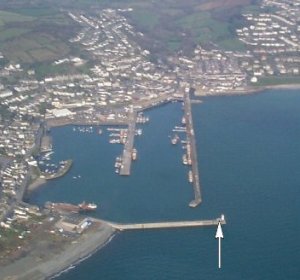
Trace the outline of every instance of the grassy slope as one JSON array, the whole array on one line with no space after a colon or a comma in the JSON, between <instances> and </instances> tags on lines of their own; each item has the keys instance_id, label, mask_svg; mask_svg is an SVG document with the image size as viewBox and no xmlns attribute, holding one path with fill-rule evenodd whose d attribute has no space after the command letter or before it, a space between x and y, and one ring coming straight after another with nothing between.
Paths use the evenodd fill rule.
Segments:
<instances>
[{"instance_id":1,"label":"grassy slope","mask_svg":"<svg viewBox=\"0 0 300 280\"><path fill-rule=\"evenodd\" d=\"M94 11L106 7L120 8L133 7L133 12L126 14L136 29L145 33L144 47L149 48L155 53L161 52L162 55L183 49L188 51L193 49L196 44L214 43L225 49L239 50L244 46L236 39L234 31L236 22L229 20L241 11L241 5L249 4L250 0L224 0L220 6L220 0L154 0L150 1L142 0L69 0L60 1L56 0L14 0L10 2L0 0L0 9L4 7L14 12L12 18L9 12L4 12L2 19L0 11L0 49L11 59L15 59L24 63L44 62L62 57L70 52L67 41L70 36L69 30L73 24L67 16L60 12L59 8L70 9L90 9ZM230 11L229 16L224 18L216 16L216 14L226 14ZM29 48L28 39L36 45ZM46 37L47 39L45 45L39 42Z\"/></svg>"},{"instance_id":2,"label":"grassy slope","mask_svg":"<svg viewBox=\"0 0 300 280\"><path fill-rule=\"evenodd\" d=\"M222 1L222 6L219 0L190 0L182 1L178 0L152 1L152 5L147 1L132 0L130 6L134 8L133 12L128 14L131 21L137 28L151 37L158 47L155 51L167 48L172 52L182 49L192 49L197 44L207 45L210 43L216 44L220 47L226 50L244 50L244 45L236 38L235 29L242 24L242 18L240 15L243 9L247 7L251 0L228 0ZM251 8L255 8L254 4ZM146 45L149 45L150 41Z\"/></svg>"},{"instance_id":3,"label":"grassy slope","mask_svg":"<svg viewBox=\"0 0 300 280\"><path fill-rule=\"evenodd\" d=\"M17 8L13 11L0 11L0 49L4 54L5 57L12 61L30 64L37 62L51 61L59 58L69 53L70 49L67 43L63 42L68 40L62 36L63 28L68 29L69 25L72 29L73 22L65 14L51 8L34 8Z\"/></svg>"}]
</instances>

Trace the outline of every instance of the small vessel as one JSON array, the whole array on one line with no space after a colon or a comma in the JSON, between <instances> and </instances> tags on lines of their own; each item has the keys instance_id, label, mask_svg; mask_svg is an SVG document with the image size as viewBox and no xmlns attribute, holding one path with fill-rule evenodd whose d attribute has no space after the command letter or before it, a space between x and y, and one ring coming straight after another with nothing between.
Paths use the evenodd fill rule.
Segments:
<instances>
[{"instance_id":1,"label":"small vessel","mask_svg":"<svg viewBox=\"0 0 300 280\"><path fill-rule=\"evenodd\" d=\"M136 135L140 136L141 134L142 136L142 129L137 129L136 131Z\"/></svg>"},{"instance_id":2,"label":"small vessel","mask_svg":"<svg viewBox=\"0 0 300 280\"><path fill-rule=\"evenodd\" d=\"M132 154L132 160L136 160L137 158L137 150L134 148L133 147Z\"/></svg>"},{"instance_id":3,"label":"small vessel","mask_svg":"<svg viewBox=\"0 0 300 280\"><path fill-rule=\"evenodd\" d=\"M98 133L100 136L103 132L102 129L99 128Z\"/></svg>"},{"instance_id":4,"label":"small vessel","mask_svg":"<svg viewBox=\"0 0 300 280\"><path fill-rule=\"evenodd\" d=\"M175 126L174 129L171 130L174 132L186 132L186 128L181 126Z\"/></svg>"},{"instance_id":5,"label":"small vessel","mask_svg":"<svg viewBox=\"0 0 300 280\"><path fill-rule=\"evenodd\" d=\"M113 132L109 134L109 137L120 137L120 133L117 133Z\"/></svg>"},{"instance_id":6,"label":"small vessel","mask_svg":"<svg viewBox=\"0 0 300 280\"><path fill-rule=\"evenodd\" d=\"M95 211L97 209L97 205L94 203L86 203L84 200L82 203L78 204L79 210L79 211L83 212L81 211Z\"/></svg>"},{"instance_id":7,"label":"small vessel","mask_svg":"<svg viewBox=\"0 0 300 280\"><path fill-rule=\"evenodd\" d=\"M193 172L190 170L189 169L188 176L188 180L191 184L193 181Z\"/></svg>"},{"instance_id":8,"label":"small vessel","mask_svg":"<svg viewBox=\"0 0 300 280\"><path fill-rule=\"evenodd\" d=\"M109 142L109 143L113 144L117 144L115 143L120 144L121 143L120 139L118 139L112 138L114 139L110 139Z\"/></svg>"},{"instance_id":9,"label":"small vessel","mask_svg":"<svg viewBox=\"0 0 300 280\"><path fill-rule=\"evenodd\" d=\"M171 138L171 142L174 146L175 145L178 143L179 137L176 133L172 139Z\"/></svg>"},{"instance_id":10,"label":"small vessel","mask_svg":"<svg viewBox=\"0 0 300 280\"><path fill-rule=\"evenodd\" d=\"M182 118L182 122L181 120L182 124L186 124L186 120L184 116Z\"/></svg>"},{"instance_id":11,"label":"small vessel","mask_svg":"<svg viewBox=\"0 0 300 280\"><path fill-rule=\"evenodd\" d=\"M183 164L186 165L188 164L187 156L185 153L182 157Z\"/></svg>"},{"instance_id":12,"label":"small vessel","mask_svg":"<svg viewBox=\"0 0 300 280\"><path fill-rule=\"evenodd\" d=\"M46 202L45 207L46 208L52 211L61 212L78 213L79 211L79 206L68 203L56 203Z\"/></svg>"}]
</instances>

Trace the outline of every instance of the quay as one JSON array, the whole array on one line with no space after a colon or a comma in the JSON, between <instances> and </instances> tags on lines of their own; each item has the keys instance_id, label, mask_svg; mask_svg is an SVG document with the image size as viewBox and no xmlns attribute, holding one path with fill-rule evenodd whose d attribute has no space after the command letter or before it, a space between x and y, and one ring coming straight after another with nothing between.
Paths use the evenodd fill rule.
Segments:
<instances>
[{"instance_id":1,"label":"quay","mask_svg":"<svg viewBox=\"0 0 300 280\"><path fill-rule=\"evenodd\" d=\"M132 152L134 143L135 131L136 126L137 112L136 111L132 111L129 116L128 123L128 129L127 140L124 146L124 148L122 158L122 163L119 174L123 176L129 176L130 174L132 158Z\"/></svg>"},{"instance_id":2,"label":"quay","mask_svg":"<svg viewBox=\"0 0 300 280\"><path fill-rule=\"evenodd\" d=\"M122 224L107 222L108 223L114 228L121 231L128 230L134 230L155 229L166 229L177 228L198 227L217 226L220 221L221 225L226 224L226 221L224 215L221 215L221 217L216 219L206 220L183 221L175 221L171 222L171 221L162 222L140 223L126 224Z\"/></svg>"},{"instance_id":3,"label":"quay","mask_svg":"<svg viewBox=\"0 0 300 280\"><path fill-rule=\"evenodd\" d=\"M192 200L189 204L190 207L194 207L198 206L201 202L202 200L201 196L200 183L197 154L195 136L194 134L193 123L191 107L190 92L185 92L184 95L184 115L186 123L187 142L190 144L190 155L192 170L192 178L194 193L194 200Z\"/></svg>"},{"instance_id":4,"label":"quay","mask_svg":"<svg viewBox=\"0 0 300 280\"><path fill-rule=\"evenodd\" d=\"M43 135L41 139L40 149L42 153L47 152L53 151L52 150L52 137L48 135Z\"/></svg>"}]
</instances>

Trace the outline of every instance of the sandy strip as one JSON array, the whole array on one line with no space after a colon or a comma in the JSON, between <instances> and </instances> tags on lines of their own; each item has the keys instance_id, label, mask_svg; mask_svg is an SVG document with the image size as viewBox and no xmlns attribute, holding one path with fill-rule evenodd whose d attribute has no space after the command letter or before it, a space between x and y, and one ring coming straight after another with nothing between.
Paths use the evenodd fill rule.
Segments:
<instances>
[{"instance_id":1,"label":"sandy strip","mask_svg":"<svg viewBox=\"0 0 300 280\"><path fill-rule=\"evenodd\" d=\"M83 234L77 241L70 244L59 254L53 254L50 249L46 252L48 257L42 261L38 259L32 254L28 254L26 257L22 258L7 266L0 268L0 279L7 280L43 280L48 279L71 266L72 264L76 264L101 248L111 239L115 231L111 226L106 223L101 223L97 230L92 232Z\"/></svg>"}]
</instances>

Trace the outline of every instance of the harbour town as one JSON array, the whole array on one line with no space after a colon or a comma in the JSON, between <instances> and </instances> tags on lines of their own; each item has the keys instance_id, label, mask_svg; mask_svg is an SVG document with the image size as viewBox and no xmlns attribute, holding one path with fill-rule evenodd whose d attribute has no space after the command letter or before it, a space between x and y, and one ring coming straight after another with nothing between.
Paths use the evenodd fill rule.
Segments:
<instances>
[{"instance_id":1,"label":"harbour town","mask_svg":"<svg viewBox=\"0 0 300 280\"><path fill-rule=\"evenodd\" d=\"M195 44L190 54L180 50L161 60L142 44L144 36L143 32L133 26L130 18L133 8L104 8L94 13L78 9L60 9L66 19L74 25L67 39L68 48L74 50L46 62L50 67L61 71L50 71L42 76L30 63L23 63L9 59L5 50L0 52L0 259L0 279L46 279L88 256L104 246L117 234L124 231L211 227L227 223L224 214L215 219L167 220L161 210L162 220L119 223L117 219L112 221L101 217L105 199L99 203L82 196L69 202L68 194L59 200L55 199L36 205L30 202L32 197L50 182L57 182L63 190L65 178L71 177L74 183L80 184L83 175L76 168L79 163L72 158L56 158L56 150L52 131L60 127L70 127L73 134L94 135L114 148L109 158L110 172L105 174L100 172L96 184L105 185L105 176L116 176L120 185L137 175L143 158L143 147L140 140L145 137L145 131L151 120L148 115L149 110L172 103L180 104L182 111L181 122L177 122L169 135L168 144L185 174L184 181L189 187L189 197L181 198L189 211L198 211L205 197L206 180L203 184L199 161L202 148L196 140L197 131L194 126L193 109L201 105L204 97L222 95L243 95L264 90L271 87L299 87L299 34L298 17L300 6L299 0L292 4L289 0L275 1L263 0L254 12L242 12L243 25L235 29L237 38L246 49L227 51L214 44ZM147 179L142 178L138 184L142 186L154 177L150 166ZM22 270L27 262L36 264L26 271ZM164 178L164 170L158 170L157 175ZM78 153L84 153L84 146L78 146ZM285 79L291 82L286 85L279 82ZM12 28L9 21L2 22ZM75 139L68 140L66 146ZM40 42L48 40L45 36ZM168 198L164 203L168 206Z\"/></svg>"},{"instance_id":2,"label":"harbour town","mask_svg":"<svg viewBox=\"0 0 300 280\"><path fill-rule=\"evenodd\" d=\"M34 254L35 250L28 244L27 247L22 240L28 239L33 231L31 228L38 220L41 225L39 230L35 229L34 232L43 232L48 235L53 235L61 242L66 246L72 241L78 240L78 247L85 248L85 241L80 241L83 235L92 235L104 226L112 233L116 231L121 231L133 229L147 229L216 226L220 220L225 225L225 219L223 215L220 219L200 221L190 221L146 223L136 224L121 224L93 218L85 215L97 211L101 211L101 207L91 202L85 202L74 204L63 202L48 202L41 208L27 204L23 202L23 196L18 199L11 210L7 208L7 213L2 220L1 226L10 230L16 224L25 229L18 235L20 246L19 253ZM78 125L73 127L73 131L78 133L89 134L95 131L101 138L104 130L109 134L109 144L122 144L123 148L123 154L117 158L115 166L117 175L126 176L131 176L134 168L132 161L139 163L137 150L134 146L134 138L142 136L143 132L142 126L146 125L151 121L143 111L131 110L128 114L127 120L123 120L121 128L115 123L112 127L110 122L100 127ZM36 149L40 150L36 157L31 159L31 182L23 187L23 195L30 191L30 185L38 184L42 184L49 180L53 180L58 179L68 173L73 164L73 160L66 160L62 161L58 164L51 163L51 158L54 153L50 126L47 125L40 128L43 132L38 143ZM195 195L195 199L188 205L195 208L201 201L200 185L196 152L194 134L190 96L190 92L188 88L184 94L184 98L175 100L183 104L183 119L181 136L186 135L186 140L180 140L187 154L183 154L187 157L187 163L182 162L191 166L193 188ZM4 263L1 265L8 268L3 270L3 276L10 271L10 266ZM13 258L12 252L8 251L7 260ZM39 271L33 272L42 278L43 272ZM41 261L41 266L45 265L47 257ZM81 175L73 176L74 180L79 180ZM90 254L90 250L86 249L86 255ZM175 142L171 141L169 145L173 146ZM110 235L102 241L106 242ZM127 124L127 128L124 128L124 124ZM19 262L22 263L22 257ZM65 262L66 265L71 263Z\"/></svg>"}]
</instances>

